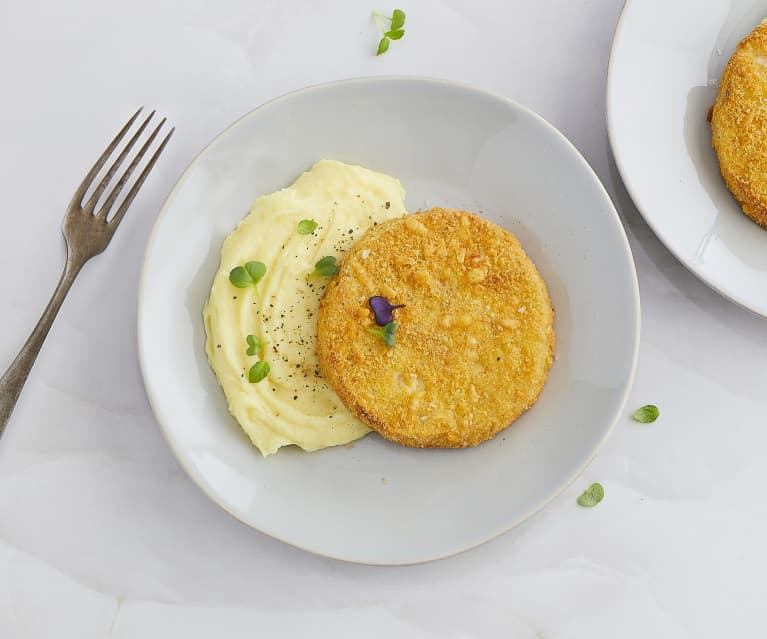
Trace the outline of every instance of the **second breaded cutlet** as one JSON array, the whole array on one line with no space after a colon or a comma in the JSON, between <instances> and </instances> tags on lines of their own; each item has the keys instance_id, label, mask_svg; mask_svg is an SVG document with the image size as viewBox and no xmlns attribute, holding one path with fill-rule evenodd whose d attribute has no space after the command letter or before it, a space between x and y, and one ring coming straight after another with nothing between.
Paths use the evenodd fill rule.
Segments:
<instances>
[{"instance_id":1,"label":"second breaded cutlet","mask_svg":"<svg viewBox=\"0 0 767 639\"><path fill-rule=\"evenodd\" d=\"M724 70L716 100L710 114L712 130L712 143L717 155L722 176L726 184L746 215L763 227L767 228L767 24L763 22L739 43Z\"/></svg>"},{"instance_id":2,"label":"second breaded cutlet","mask_svg":"<svg viewBox=\"0 0 767 639\"><path fill-rule=\"evenodd\" d=\"M552 362L554 346L553 312L545 282L513 234L469 212L436 208L386 222L368 231L345 256L336 277L330 282L321 302L318 319L318 354L322 375L330 382L345 405L364 422L386 438L407 446L456 448L476 445L498 433L534 404L543 387ZM367 330L376 326L368 303L371 296L384 296L393 304L406 304L393 313L398 326L393 347Z\"/></svg>"}]
</instances>

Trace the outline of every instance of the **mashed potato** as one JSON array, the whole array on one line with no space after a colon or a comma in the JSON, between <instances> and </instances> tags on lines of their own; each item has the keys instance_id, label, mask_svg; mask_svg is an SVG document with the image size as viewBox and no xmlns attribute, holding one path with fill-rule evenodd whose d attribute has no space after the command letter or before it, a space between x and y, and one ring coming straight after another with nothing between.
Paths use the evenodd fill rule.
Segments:
<instances>
[{"instance_id":1,"label":"mashed potato","mask_svg":"<svg viewBox=\"0 0 767 639\"><path fill-rule=\"evenodd\" d=\"M329 277L308 277L318 260L329 255L339 259L371 225L405 214L404 190L397 179L357 166L323 159L288 188L257 199L249 214L224 241L221 259L203 315L207 336L206 353L226 397L231 413L264 456L274 453L282 446L294 444L308 451L346 443L364 436L369 429L345 408L328 383L320 376L316 350L316 326L319 304ZM230 270L251 261L264 262L268 271L255 287L237 288L229 281ZM256 384L248 382L248 370L260 357L247 355L247 335L268 341L259 354L270 366L269 376ZM312 220L318 224L313 234L299 234L297 225L303 220Z\"/></svg>"}]
</instances>

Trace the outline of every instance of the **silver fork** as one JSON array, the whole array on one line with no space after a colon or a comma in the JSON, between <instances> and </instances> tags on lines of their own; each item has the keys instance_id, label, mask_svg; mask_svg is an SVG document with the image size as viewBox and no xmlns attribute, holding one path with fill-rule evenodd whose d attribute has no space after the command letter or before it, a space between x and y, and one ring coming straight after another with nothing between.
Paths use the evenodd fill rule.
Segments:
<instances>
[{"instance_id":1,"label":"silver fork","mask_svg":"<svg viewBox=\"0 0 767 639\"><path fill-rule=\"evenodd\" d=\"M158 135L165 122L165 118L155 127L96 211L96 205L154 115L154 110L143 121L111 165L87 201L83 204L85 194L94 182L97 175L126 136L141 112L143 107L133 115L98 159L76 191L69 205L63 221L62 230L66 242L67 254L66 263L61 277L51 299L34 329L15 359L0 380L0 437L3 432L32 367L62 303L81 268L91 258L105 250L130 205L174 132L174 127L164 137L157 148L113 215L109 214L122 190Z\"/></svg>"}]
</instances>

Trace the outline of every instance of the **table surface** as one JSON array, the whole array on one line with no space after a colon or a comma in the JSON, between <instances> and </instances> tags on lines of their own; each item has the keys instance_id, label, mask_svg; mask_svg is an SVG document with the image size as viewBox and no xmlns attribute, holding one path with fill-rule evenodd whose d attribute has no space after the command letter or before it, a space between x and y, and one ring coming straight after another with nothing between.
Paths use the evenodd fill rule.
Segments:
<instances>
[{"instance_id":1,"label":"table surface","mask_svg":"<svg viewBox=\"0 0 767 639\"><path fill-rule=\"evenodd\" d=\"M767 480L767 323L724 300L686 271L654 237L627 196L609 152L604 115L606 72L612 35L621 9L621 0L492 1L422 0L405 5L408 34L379 59L372 55L378 36L369 12L395 8L344 0L330 2L251 0L116 3L42 0L4 7L0 25L3 88L0 94L0 190L5 198L0 226L0 298L5 299L0 364L11 361L47 301L63 265L64 247L59 228L65 206L83 174L114 130L140 104L156 107L171 118L178 132L108 251L87 266L64 304L0 445L0 636L13 638L244 637L262 636L375 637L631 638L752 636L764 625L763 576L767 567L767 501L760 489ZM578 147L604 182L626 226L639 273L643 323L639 370L626 414L586 472L540 514L494 541L457 557L408 568L378 568L340 563L299 551L241 525L208 500L183 473L163 440L144 393L136 353L136 288L143 248L158 208L180 172L209 139L240 115L272 97L303 86L341 78L381 74L410 74L450 78L512 97L546 117ZM594 480L604 484L607 498L595 509L579 508L575 496ZM645 403L658 403L662 416L651 426L630 421L629 410Z\"/></svg>"}]
</instances>

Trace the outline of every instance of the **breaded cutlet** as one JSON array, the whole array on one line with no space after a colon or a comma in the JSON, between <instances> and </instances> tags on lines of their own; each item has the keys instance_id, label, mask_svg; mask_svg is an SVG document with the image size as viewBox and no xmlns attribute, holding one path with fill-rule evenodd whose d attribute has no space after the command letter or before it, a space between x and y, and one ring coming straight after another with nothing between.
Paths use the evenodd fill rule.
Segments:
<instances>
[{"instance_id":1,"label":"breaded cutlet","mask_svg":"<svg viewBox=\"0 0 767 639\"><path fill-rule=\"evenodd\" d=\"M732 193L746 215L763 227L767 228L767 24L763 22L738 44L724 70L716 100L710 114L712 133L712 143L719 161L720 170L727 187Z\"/></svg>"},{"instance_id":2,"label":"breaded cutlet","mask_svg":"<svg viewBox=\"0 0 767 639\"><path fill-rule=\"evenodd\" d=\"M544 280L515 237L500 227L469 212L435 208L386 222L369 230L348 252L321 300L318 318L318 355L322 375L328 380L348 409L384 437L407 446L457 448L476 445L498 433L533 405L542 390L553 359L554 345L553 312ZM368 301L372 296L385 296L391 304L405 304L392 317L398 324L393 347L367 330L376 326Z\"/></svg>"}]
</instances>

